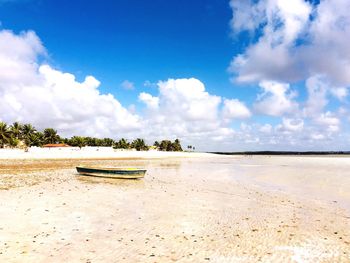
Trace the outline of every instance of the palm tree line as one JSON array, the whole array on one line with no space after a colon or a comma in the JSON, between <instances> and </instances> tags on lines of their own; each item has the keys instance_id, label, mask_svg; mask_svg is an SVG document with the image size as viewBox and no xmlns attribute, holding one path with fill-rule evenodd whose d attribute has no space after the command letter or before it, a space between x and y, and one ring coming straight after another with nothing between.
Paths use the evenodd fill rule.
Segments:
<instances>
[{"instance_id":1,"label":"palm tree line","mask_svg":"<svg viewBox=\"0 0 350 263\"><path fill-rule=\"evenodd\" d=\"M98 138L92 137L74 136L70 138L64 138L58 135L57 131L52 128L45 128L42 132L37 130L32 124L22 124L18 122L14 122L11 126L4 122L0 122L0 148L8 147L12 148L25 147L25 148L34 146L41 147L47 144L57 144L61 143L67 145L81 148L85 146L102 147L112 147L115 149L135 149L138 151L142 151L149 150L152 146L147 145L144 139L138 138L130 142L126 139L122 138L118 141L110 138ZM173 142L169 140L156 141L152 147L162 151L183 151L179 139L177 139Z\"/></svg>"}]
</instances>

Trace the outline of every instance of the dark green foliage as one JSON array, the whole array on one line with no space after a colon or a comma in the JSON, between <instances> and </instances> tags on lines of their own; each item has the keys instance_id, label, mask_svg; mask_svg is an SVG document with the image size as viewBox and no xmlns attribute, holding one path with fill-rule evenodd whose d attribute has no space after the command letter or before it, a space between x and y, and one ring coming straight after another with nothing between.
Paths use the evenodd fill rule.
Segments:
<instances>
[{"instance_id":1,"label":"dark green foliage","mask_svg":"<svg viewBox=\"0 0 350 263\"><path fill-rule=\"evenodd\" d=\"M160 144L159 145L159 150L164 151L172 151L171 142L170 140L162 140Z\"/></svg>"},{"instance_id":2,"label":"dark green foliage","mask_svg":"<svg viewBox=\"0 0 350 263\"><path fill-rule=\"evenodd\" d=\"M20 140L21 138L22 140L22 135L23 125L18 122L14 122L10 127L10 129L12 136L13 137Z\"/></svg>"},{"instance_id":3,"label":"dark green foliage","mask_svg":"<svg viewBox=\"0 0 350 263\"><path fill-rule=\"evenodd\" d=\"M169 140L162 140L159 145L158 148L159 150L164 151L182 151L182 148L179 139L177 139L173 142L172 142Z\"/></svg>"},{"instance_id":4,"label":"dark green foliage","mask_svg":"<svg viewBox=\"0 0 350 263\"><path fill-rule=\"evenodd\" d=\"M62 138L58 135L56 130L52 128L47 128L42 132L37 131L31 124L21 124L15 121L10 127L4 122L0 122L0 149L5 146L12 147L17 147L22 142L28 147L34 146L41 147L45 144L55 144L59 143L68 144L68 145L81 148L85 146L100 147L112 147L116 149L135 149L138 151L147 151L149 148L144 139L140 138L135 139L131 144L126 139L122 138L117 142L110 138L103 138L103 139L91 137L74 136L70 138ZM177 139L173 142L167 140L163 140L160 142L156 141L153 145L162 151L182 151L182 148L179 139Z\"/></svg>"},{"instance_id":5,"label":"dark green foliage","mask_svg":"<svg viewBox=\"0 0 350 263\"><path fill-rule=\"evenodd\" d=\"M20 140L14 137L11 137L8 143L8 145L12 148L16 148L19 144L20 141L18 141Z\"/></svg>"},{"instance_id":6,"label":"dark green foliage","mask_svg":"<svg viewBox=\"0 0 350 263\"><path fill-rule=\"evenodd\" d=\"M11 133L9 128L8 127L6 123L2 122L0 122L0 148L2 148L7 144L9 143L11 137Z\"/></svg>"},{"instance_id":7,"label":"dark green foliage","mask_svg":"<svg viewBox=\"0 0 350 263\"><path fill-rule=\"evenodd\" d=\"M173 144L173 147L174 151L182 151L182 149L181 144L179 139L176 139Z\"/></svg>"},{"instance_id":8,"label":"dark green foliage","mask_svg":"<svg viewBox=\"0 0 350 263\"><path fill-rule=\"evenodd\" d=\"M114 144L115 143L113 139L109 138L106 138L102 139L100 143L102 144L99 146L108 147L112 147Z\"/></svg>"},{"instance_id":9,"label":"dark green foliage","mask_svg":"<svg viewBox=\"0 0 350 263\"><path fill-rule=\"evenodd\" d=\"M117 142L116 141L114 145L113 148L118 149L128 149L132 146L130 144L126 139L123 138L121 139Z\"/></svg>"},{"instance_id":10,"label":"dark green foliage","mask_svg":"<svg viewBox=\"0 0 350 263\"><path fill-rule=\"evenodd\" d=\"M68 144L71 146L73 146L81 148L85 146L86 146L86 142L84 137L78 136L74 136L72 137L68 140Z\"/></svg>"},{"instance_id":11,"label":"dark green foliage","mask_svg":"<svg viewBox=\"0 0 350 263\"><path fill-rule=\"evenodd\" d=\"M52 128L46 128L43 133L43 137L45 145L46 144L54 144L59 143L60 139L60 138L57 133L57 131Z\"/></svg>"},{"instance_id":12,"label":"dark green foliage","mask_svg":"<svg viewBox=\"0 0 350 263\"><path fill-rule=\"evenodd\" d=\"M138 138L136 139L132 142L131 147L137 150L138 151L147 151L149 149L147 145L145 143L144 139Z\"/></svg>"},{"instance_id":13,"label":"dark green foliage","mask_svg":"<svg viewBox=\"0 0 350 263\"><path fill-rule=\"evenodd\" d=\"M31 134L35 133L36 131L36 129L30 124L24 124L22 127L21 133L22 139L26 139L25 140L29 138Z\"/></svg>"},{"instance_id":14,"label":"dark green foliage","mask_svg":"<svg viewBox=\"0 0 350 263\"><path fill-rule=\"evenodd\" d=\"M44 137L43 133L34 131L36 132L27 134L24 140L25 143L27 147L38 146L36 147L41 147L44 143Z\"/></svg>"},{"instance_id":15,"label":"dark green foliage","mask_svg":"<svg viewBox=\"0 0 350 263\"><path fill-rule=\"evenodd\" d=\"M100 139L91 137L85 137L86 146L99 146L100 144Z\"/></svg>"}]
</instances>

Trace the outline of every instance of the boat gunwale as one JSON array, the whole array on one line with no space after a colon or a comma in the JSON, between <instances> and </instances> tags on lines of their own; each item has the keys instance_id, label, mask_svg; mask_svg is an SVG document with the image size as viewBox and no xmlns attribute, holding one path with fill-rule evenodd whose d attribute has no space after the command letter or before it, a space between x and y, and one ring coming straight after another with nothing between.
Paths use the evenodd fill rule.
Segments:
<instances>
[{"instance_id":1,"label":"boat gunwale","mask_svg":"<svg viewBox=\"0 0 350 263\"><path fill-rule=\"evenodd\" d=\"M146 172L147 170L145 169L135 168L111 167L103 168L97 167L93 167L77 166L76 169L88 169L98 171L110 171L133 172Z\"/></svg>"}]
</instances>

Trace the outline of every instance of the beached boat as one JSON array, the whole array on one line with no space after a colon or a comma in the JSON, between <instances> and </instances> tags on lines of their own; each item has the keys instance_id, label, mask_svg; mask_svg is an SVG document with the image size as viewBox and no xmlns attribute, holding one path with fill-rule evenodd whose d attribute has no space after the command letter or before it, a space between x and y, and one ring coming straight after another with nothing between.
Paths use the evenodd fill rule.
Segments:
<instances>
[{"instance_id":1,"label":"beached boat","mask_svg":"<svg viewBox=\"0 0 350 263\"><path fill-rule=\"evenodd\" d=\"M108 178L128 179L132 179L143 178L147 170L143 169L133 168L109 168L89 167L76 167L77 171L80 175L88 176L92 176Z\"/></svg>"}]
</instances>

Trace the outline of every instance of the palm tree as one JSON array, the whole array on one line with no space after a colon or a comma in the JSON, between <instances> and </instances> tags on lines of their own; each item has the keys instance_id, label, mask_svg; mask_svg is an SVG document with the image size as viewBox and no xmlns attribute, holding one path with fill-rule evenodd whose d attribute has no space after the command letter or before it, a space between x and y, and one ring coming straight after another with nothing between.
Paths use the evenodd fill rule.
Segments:
<instances>
[{"instance_id":1,"label":"palm tree","mask_svg":"<svg viewBox=\"0 0 350 263\"><path fill-rule=\"evenodd\" d=\"M8 143L8 145L12 148L16 148L19 144L20 141L18 141L20 140L14 137L11 137Z\"/></svg>"},{"instance_id":2,"label":"palm tree","mask_svg":"<svg viewBox=\"0 0 350 263\"><path fill-rule=\"evenodd\" d=\"M35 132L31 133L28 133L30 134L26 136L25 141L26 146L29 147L35 146L40 147L43 145L43 133L39 132Z\"/></svg>"},{"instance_id":3,"label":"palm tree","mask_svg":"<svg viewBox=\"0 0 350 263\"><path fill-rule=\"evenodd\" d=\"M46 128L44 131L44 142L47 144L55 144L59 142L60 140L60 138L58 134L57 135L57 131L52 128Z\"/></svg>"},{"instance_id":4,"label":"palm tree","mask_svg":"<svg viewBox=\"0 0 350 263\"><path fill-rule=\"evenodd\" d=\"M173 144L174 151L182 151L182 149L181 144L179 139L176 139Z\"/></svg>"},{"instance_id":5,"label":"palm tree","mask_svg":"<svg viewBox=\"0 0 350 263\"><path fill-rule=\"evenodd\" d=\"M89 137L85 137L85 141L87 146L97 146L95 144L96 140L95 139L97 138Z\"/></svg>"},{"instance_id":6,"label":"palm tree","mask_svg":"<svg viewBox=\"0 0 350 263\"><path fill-rule=\"evenodd\" d=\"M172 151L172 144L170 140L162 140L159 146L159 149L162 151Z\"/></svg>"},{"instance_id":7,"label":"palm tree","mask_svg":"<svg viewBox=\"0 0 350 263\"><path fill-rule=\"evenodd\" d=\"M107 147L111 147L114 143L114 140L110 138L104 138L103 140L102 138L101 146Z\"/></svg>"},{"instance_id":8,"label":"palm tree","mask_svg":"<svg viewBox=\"0 0 350 263\"><path fill-rule=\"evenodd\" d=\"M125 139L124 138L120 139L117 143L114 144L114 148L117 149L129 149L130 147L130 143Z\"/></svg>"},{"instance_id":9,"label":"palm tree","mask_svg":"<svg viewBox=\"0 0 350 263\"><path fill-rule=\"evenodd\" d=\"M148 150L148 146L145 143L144 139L138 138L132 142L132 147L136 149L138 151L144 150Z\"/></svg>"},{"instance_id":10,"label":"palm tree","mask_svg":"<svg viewBox=\"0 0 350 263\"><path fill-rule=\"evenodd\" d=\"M86 141L84 137L78 136L73 136L69 141L69 145L74 146L76 146L80 148L80 149L85 146L86 146Z\"/></svg>"},{"instance_id":11,"label":"palm tree","mask_svg":"<svg viewBox=\"0 0 350 263\"><path fill-rule=\"evenodd\" d=\"M2 148L7 144L8 144L11 138L11 133L6 123L4 122L0 122L0 148Z\"/></svg>"},{"instance_id":12,"label":"palm tree","mask_svg":"<svg viewBox=\"0 0 350 263\"><path fill-rule=\"evenodd\" d=\"M22 133L23 125L18 122L14 122L10 127L10 130L14 138L19 139L21 139L22 135Z\"/></svg>"},{"instance_id":13,"label":"palm tree","mask_svg":"<svg viewBox=\"0 0 350 263\"><path fill-rule=\"evenodd\" d=\"M30 124L25 124L22 126L22 130L21 132L24 139L28 139L30 136L32 134L36 132L36 129Z\"/></svg>"}]
</instances>

